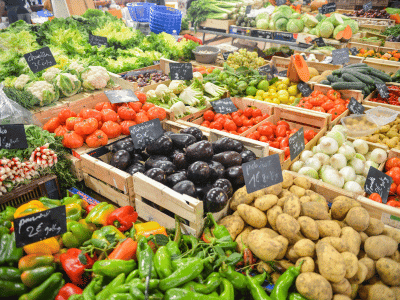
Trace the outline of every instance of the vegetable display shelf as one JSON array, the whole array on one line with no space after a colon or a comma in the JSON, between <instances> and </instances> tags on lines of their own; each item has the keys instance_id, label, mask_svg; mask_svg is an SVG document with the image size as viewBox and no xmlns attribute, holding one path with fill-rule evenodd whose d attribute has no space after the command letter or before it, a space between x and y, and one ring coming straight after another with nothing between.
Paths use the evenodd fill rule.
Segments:
<instances>
[{"instance_id":1,"label":"vegetable display shelf","mask_svg":"<svg viewBox=\"0 0 400 300\"><path fill-rule=\"evenodd\" d=\"M202 22L199 24L199 28L204 29L213 30L215 29L225 33L229 33L229 30L230 26L235 24L237 22L234 20L224 20L210 19L206 19L208 20Z\"/></svg>"},{"instance_id":2,"label":"vegetable display shelf","mask_svg":"<svg viewBox=\"0 0 400 300\"><path fill-rule=\"evenodd\" d=\"M56 197L55 192L61 197L60 189L58 184L58 180L56 175L47 175L33 180L28 184L16 188L4 195L0 197L0 211L4 210L6 206L18 207L23 204L32 200L37 199L44 196L52 197Z\"/></svg>"},{"instance_id":3,"label":"vegetable display shelf","mask_svg":"<svg viewBox=\"0 0 400 300\"><path fill-rule=\"evenodd\" d=\"M400 66L397 64L393 64L393 61L378 59L367 58L362 62L368 65L370 67L372 67L378 70L380 70L390 75L390 74L394 74L399 70Z\"/></svg>"},{"instance_id":4,"label":"vegetable display shelf","mask_svg":"<svg viewBox=\"0 0 400 300\"><path fill-rule=\"evenodd\" d=\"M393 105L389 104L382 103L370 101L373 97L374 98L378 96L378 91L376 90L369 95L363 100L363 105L366 106L366 105L370 108L378 107L379 106L387 108L398 111L400 112L400 106ZM387 87L388 86L396 85L394 86L400 86L400 84L398 83L386 83Z\"/></svg>"},{"instance_id":5,"label":"vegetable display shelf","mask_svg":"<svg viewBox=\"0 0 400 300\"><path fill-rule=\"evenodd\" d=\"M400 48L400 42L393 42L385 41L384 47L387 48L385 47L391 48L397 50L399 50Z\"/></svg>"},{"instance_id":6,"label":"vegetable display shelf","mask_svg":"<svg viewBox=\"0 0 400 300\"><path fill-rule=\"evenodd\" d=\"M347 45L348 48L354 48L354 47L359 50L362 49L366 49L378 51L380 46L378 45L370 45L363 43L353 42L349 42Z\"/></svg>"},{"instance_id":7,"label":"vegetable display shelf","mask_svg":"<svg viewBox=\"0 0 400 300\"><path fill-rule=\"evenodd\" d=\"M362 35L364 36L358 37L353 37L350 39L350 43L351 42L361 43L369 46L370 45L378 46L380 47L384 42L381 41L385 41L386 37L386 36L378 34L367 32ZM370 37L375 37L381 39L377 41L373 41L363 40L363 38L372 38Z\"/></svg>"},{"instance_id":8,"label":"vegetable display shelf","mask_svg":"<svg viewBox=\"0 0 400 300\"><path fill-rule=\"evenodd\" d=\"M328 70L332 70L340 69L342 65L336 65L328 64L317 62L306 61L307 66L315 68L317 71L321 73ZM290 58L287 58L275 56L271 58L271 64L273 64L277 67L278 71L287 70L289 66L290 62Z\"/></svg>"},{"instance_id":9,"label":"vegetable display shelf","mask_svg":"<svg viewBox=\"0 0 400 300\"><path fill-rule=\"evenodd\" d=\"M400 67L400 61L386 60L378 58L367 58L369 62L377 62L375 63L387 62L391 65L397 67L398 70ZM392 51L397 51L397 49L385 47L381 47L377 50L380 52L386 53Z\"/></svg>"},{"instance_id":10,"label":"vegetable display shelf","mask_svg":"<svg viewBox=\"0 0 400 300\"><path fill-rule=\"evenodd\" d=\"M332 56L331 55L327 55L320 53L316 53L305 51L299 51L298 50L294 51L295 54L299 54L303 53L307 55L308 57L310 54L314 54L317 60L318 59L320 63L321 62L328 56ZM349 55L349 64L353 64L362 63L364 59L363 57L359 57L351 55Z\"/></svg>"}]
</instances>

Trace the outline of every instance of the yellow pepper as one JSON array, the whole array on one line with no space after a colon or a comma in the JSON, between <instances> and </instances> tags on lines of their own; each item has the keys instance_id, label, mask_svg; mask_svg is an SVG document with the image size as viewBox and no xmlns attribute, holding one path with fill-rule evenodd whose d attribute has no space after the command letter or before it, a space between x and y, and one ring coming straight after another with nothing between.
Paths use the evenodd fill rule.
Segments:
<instances>
[{"instance_id":1,"label":"yellow pepper","mask_svg":"<svg viewBox=\"0 0 400 300\"><path fill-rule=\"evenodd\" d=\"M136 236L143 236L147 237L151 235L162 234L167 235L165 227L162 226L156 222L152 221L150 222L135 224Z\"/></svg>"},{"instance_id":2,"label":"yellow pepper","mask_svg":"<svg viewBox=\"0 0 400 300\"><path fill-rule=\"evenodd\" d=\"M56 238L52 237L32 244L27 245L23 247L24 251L28 254L49 254L51 255L60 251L60 245Z\"/></svg>"},{"instance_id":3,"label":"yellow pepper","mask_svg":"<svg viewBox=\"0 0 400 300\"><path fill-rule=\"evenodd\" d=\"M72 221L78 221L81 219L82 215L82 208L79 204L75 203L71 203L66 205L66 212L67 220Z\"/></svg>"},{"instance_id":4,"label":"yellow pepper","mask_svg":"<svg viewBox=\"0 0 400 300\"><path fill-rule=\"evenodd\" d=\"M41 202L37 200L33 200L29 202L20 206L16 211L14 214L14 218L18 218L22 217L35 213L43 211L47 209L42 202Z\"/></svg>"}]
</instances>

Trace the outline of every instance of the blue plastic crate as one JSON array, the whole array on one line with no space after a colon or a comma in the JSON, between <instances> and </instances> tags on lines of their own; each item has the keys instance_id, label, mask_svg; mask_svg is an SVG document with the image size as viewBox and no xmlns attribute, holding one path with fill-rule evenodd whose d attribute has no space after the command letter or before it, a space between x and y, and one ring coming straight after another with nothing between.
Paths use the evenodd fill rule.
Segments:
<instances>
[{"instance_id":1,"label":"blue plastic crate","mask_svg":"<svg viewBox=\"0 0 400 300\"><path fill-rule=\"evenodd\" d=\"M181 28L181 24L182 14L179 10L172 8L164 6L154 6L150 8L150 28L152 32L156 33L165 32L171 34L175 31L178 35Z\"/></svg>"},{"instance_id":2,"label":"blue plastic crate","mask_svg":"<svg viewBox=\"0 0 400 300\"><path fill-rule=\"evenodd\" d=\"M127 6L128 10L133 21L140 22L149 22L150 16L150 8L157 5L154 3L144 3L138 2L140 3L128 3Z\"/></svg>"}]
</instances>

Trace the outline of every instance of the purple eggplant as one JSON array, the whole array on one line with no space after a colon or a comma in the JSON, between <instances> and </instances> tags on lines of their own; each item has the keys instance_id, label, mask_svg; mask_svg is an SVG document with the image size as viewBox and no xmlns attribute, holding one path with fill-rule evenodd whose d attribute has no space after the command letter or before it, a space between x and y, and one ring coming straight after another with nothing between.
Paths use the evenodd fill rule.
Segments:
<instances>
[{"instance_id":1,"label":"purple eggplant","mask_svg":"<svg viewBox=\"0 0 400 300\"><path fill-rule=\"evenodd\" d=\"M131 162L131 157L128 151L124 150L119 150L113 154L110 161L110 165L111 165L121 170L125 170L129 165Z\"/></svg>"},{"instance_id":2,"label":"purple eggplant","mask_svg":"<svg viewBox=\"0 0 400 300\"><path fill-rule=\"evenodd\" d=\"M191 164L188 168L187 175L188 179L196 183L205 183L208 181L210 174L210 169L207 163L202 161L198 161Z\"/></svg>"}]
</instances>

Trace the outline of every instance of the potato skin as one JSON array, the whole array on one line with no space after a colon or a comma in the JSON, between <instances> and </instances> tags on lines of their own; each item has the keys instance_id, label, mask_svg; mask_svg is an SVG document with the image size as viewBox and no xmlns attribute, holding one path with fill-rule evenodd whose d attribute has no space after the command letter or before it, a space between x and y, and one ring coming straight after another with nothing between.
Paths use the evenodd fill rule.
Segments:
<instances>
[{"instance_id":1,"label":"potato skin","mask_svg":"<svg viewBox=\"0 0 400 300\"><path fill-rule=\"evenodd\" d=\"M248 239L248 244L251 251L259 258L266 261L274 260L282 249L283 247L282 243L271 238L265 233L259 230L254 230L249 233Z\"/></svg>"},{"instance_id":2,"label":"potato skin","mask_svg":"<svg viewBox=\"0 0 400 300\"><path fill-rule=\"evenodd\" d=\"M315 264L314 260L310 257L300 257L296 262L296 267L299 266L301 262L303 262L301 268L300 272L302 273L309 272L314 272L315 268Z\"/></svg>"},{"instance_id":3,"label":"potato skin","mask_svg":"<svg viewBox=\"0 0 400 300\"><path fill-rule=\"evenodd\" d=\"M344 259L338 251L334 247L327 243L319 242L316 246L316 252L318 260L318 264L319 272L322 276L332 282L338 282L342 281L346 274L346 267Z\"/></svg>"},{"instance_id":4,"label":"potato skin","mask_svg":"<svg viewBox=\"0 0 400 300\"><path fill-rule=\"evenodd\" d=\"M357 256L350 252L343 252L341 254L344 260L346 268L346 273L345 277L347 278L351 278L357 273L358 267L358 261Z\"/></svg>"},{"instance_id":5,"label":"potato skin","mask_svg":"<svg viewBox=\"0 0 400 300\"><path fill-rule=\"evenodd\" d=\"M400 243L400 230L390 227L385 227L383 231L383 235L385 235L391 237L393 239L398 243Z\"/></svg>"},{"instance_id":6,"label":"potato skin","mask_svg":"<svg viewBox=\"0 0 400 300\"><path fill-rule=\"evenodd\" d=\"M322 276L316 273L312 272L305 272L307 273L302 273L297 277L296 282L296 287L299 293L310 300L331 300L333 296L332 288L329 282Z\"/></svg>"},{"instance_id":7,"label":"potato skin","mask_svg":"<svg viewBox=\"0 0 400 300\"><path fill-rule=\"evenodd\" d=\"M309 190L311 186L311 183L307 178L303 177L296 177L293 181L293 182L295 185L300 187L306 190Z\"/></svg>"},{"instance_id":8,"label":"potato skin","mask_svg":"<svg viewBox=\"0 0 400 300\"><path fill-rule=\"evenodd\" d=\"M280 242L282 244L282 248L280 252L278 254L276 258L276 260L280 260L284 258L288 247L289 243L288 239L283 236L279 235L279 236L272 238L276 241Z\"/></svg>"},{"instance_id":9,"label":"potato skin","mask_svg":"<svg viewBox=\"0 0 400 300\"><path fill-rule=\"evenodd\" d=\"M293 185L293 175L287 172L283 172L282 177L283 175L283 179L282 186L285 190L286 189Z\"/></svg>"},{"instance_id":10,"label":"potato skin","mask_svg":"<svg viewBox=\"0 0 400 300\"><path fill-rule=\"evenodd\" d=\"M370 223L368 227L365 231L365 233L369 236L376 236L382 234L382 233L384 229L384 224L381 220L374 218L370 218Z\"/></svg>"},{"instance_id":11,"label":"potato skin","mask_svg":"<svg viewBox=\"0 0 400 300\"><path fill-rule=\"evenodd\" d=\"M335 294L342 294L350 297L352 291L350 283L345 277L343 280L337 283L331 283L333 292Z\"/></svg>"},{"instance_id":12,"label":"potato skin","mask_svg":"<svg viewBox=\"0 0 400 300\"><path fill-rule=\"evenodd\" d=\"M368 273L368 270L366 266L360 262L358 260L358 268L357 272L353 277L349 279L349 282L353 284L360 284L365 281L365 279Z\"/></svg>"},{"instance_id":13,"label":"potato skin","mask_svg":"<svg viewBox=\"0 0 400 300\"><path fill-rule=\"evenodd\" d=\"M348 251L348 246L346 242L341 238L335 237L327 237L322 239L319 241L328 243L331 245L340 253Z\"/></svg>"},{"instance_id":14,"label":"potato skin","mask_svg":"<svg viewBox=\"0 0 400 300\"><path fill-rule=\"evenodd\" d=\"M348 199L339 199L333 202L331 209L331 214L333 219L338 220L343 220L346 216L349 210L354 207L361 207L360 203L350 198L344 197Z\"/></svg>"},{"instance_id":15,"label":"potato skin","mask_svg":"<svg viewBox=\"0 0 400 300\"><path fill-rule=\"evenodd\" d=\"M376 270L380 277L382 281L386 284L390 286L396 286L400 285L400 264L393 260L389 258L380 258L376 263Z\"/></svg>"},{"instance_id":16,"label":"potato skin","mask_svg":"<svg viewBox=\"0 0 400 300\"><path fill-rule=\"evenodd\" d=\"M365 208L361 207L352 207L348 212L345 219L346 224L347 224L354 229L359 232L364 231L368 228L370 220L370 218L369 214Z\"/></svg>"},{"instance_id":17,"label":"potato skin","mask_svg":"<svg viewBox=\"0 0 400 300\"><path fill-rule=\"evenodd\" d=\"M322 203L313 201L310 202L302 203L302 215L307 216L315 220L329 220L331 219L327 209L327 206Z\"/></svg>"},{"instance_id":18,"label":"potato skin","mask_svg":"<svg viewBox=\"0 0 400 300\"><path fill-rule=\"evenodd\" d=\"M374 236L370 237L365 241L364 248L365 251L368 256L369 257L375 260L377 260L386 256L390 256L394 254L397 249L398 245L395 240L387 236L383 235L378 235L380 236Z\"/></svg>"},{"instance_id":19,"label":"potato skin","mask_svg":"<svg viewBox=\"0 0 400 300\"><path fill-rule=\"evenodd\" d=\"M360 251L361 241L361 239L360 234L351 227L343 227L342 230L341 237L345 242L348 248L348 251L352 252L353 254L358 255Z\"/></svg>"},{"instance_id":20,"label":"potato skin","mask_svg":"<svg viewBox=\"0 0 400 300\"><path fill-rule=\"evenodd\" d=\"M254 200L254 206L258 209L262 211L266 211L277 204L278 200L278 197L275 195L270 194L268 195L264 195Z\"/></svg>"},{"instance_id":21,"label":"potato skin","mask_svg":"<svg viewBox=\"0 0 400 300\"><path fill-rule=\"evenodd\" d=\"M265 214L263 212L256 208L245 204L240 204L237 208L238 211L240 216L246 223L255 228L262 228L266 226L267 224L267 218Z\"/></svg>"},{"instance_id":22,"label":"potato skin","mask_svg":"<svg viewBox=\"0 0 400 300\"><path fill-rule=\"evenodd\" d=\"M284 213L282 213L277 217L276 222L276 226L279 233L287 238L290 238L296 236L296 235L300 230L300 226L296 219L289 215Z\"/></svg>"},{"instance_id":23,"label":"potato skin","mask_svg":"<svg viewBox=\"0 0 400 300\"><path fill-rule=\"evenodd\" d=\"M294 250L299 257L313 257L315 253L315 245L311 240L307 239L303 239L294 244Z\"/></svg>"},{"instance_id":24,"label":"potato skin","mask_svg":"<svg viewBox=\"0 0 400 300\"><path fill-rule=\"evenodd\" d=\"M363 300L396 300L396 298L394 292L388 287L382 284L376 284L372 285L360 286L359 291L360 298Z\"/></svg>"},{"instance_id":25,"label":"potato skin","mask_svg":"<svg viewBox=\"0 0 400 300\"><path fill-rule=\"evenodd\" d=\"M351 300L351 298L345 295L337 294L334 295L332 300Z\"/></svg>"},{"instance_id":26,"label":"potato skin","mask_svg":"<svg viewBox=\"0 0 400 300\"><path fill-rule=\"evenodd\" d=\"M248 236L253 229L252 227L248 226L246 227L245 227L243 231L238 235L237 236L235 240L237 243L237 250L240 254L243 251L244 247L248 247L248 245L247 240Z\"/></svg>"},{"instance_id":27,"label":"potato skin","mask_svg":"<svg viewBox=\"0 0 400 300\"><path fill-rule=\"evenodd\" d=\"M376 262L370 258L366 257L362 258L359 261L367 267L368 272L366 276L365 280L369 280L370 279L375 275L376 271Z\"/></svg>"},{"instance_id":28,"label":"potato skin","mask_svg":"<svg viewBox=\"0 0 400 300\"><path fill-rule=\"evenodd\" d=\"M318 240L319 238L319 232L318 227L316 223L312 218L306 216L302 216L298 218L298 221L300 225L301 229L301 233L307 238L311 240Z\"/></svg>"},{"instance_id":29,"label":"potato skin","mask_svg":"<svg viewBox=\"0 0 400 300\"><path fill-rule=\"evenodd\" d=\"M317 220L316 223L318 227L319 233L320 238L329 237L340 237L341 232L341 228L339 225L339 224L332 220Z\"/></svg>"},{"instance_id":30,"label":"potato skin","mask_svg":"<svg viewBox=\"0 0 400 300\"><path fill-rule=\"evenodd\" d=\"M244 227L244 223L243 219L239 216L230 215L220 220L222 221L218 222L219 225L223 225L226 227L230 234L233 240L235 240L237 236L237 235L241 233Z\"/></svg>"},{"instance_id":31,"label":"potato skin","mask_svg":"<svg viewBox=\"0 0 400 300\"><path fill-rule=\"evenodd\" d=\"M289 191L296 195L298 198L299 196L299 198L304 196L305 194L305 189L301 187L294 185L289 188Z\"/></svg>"},{"instance_id":32,"label":"potato skin","mask_svg":"<svg viewBox=\"0 0 400 300\"><path fill-rule=\"evenodd\" d=\"M231 210L236 210L238 205L243 204L250 204L255 198L264 194L264 190L257 191L253 193L249 194L247 192L246 186L243 186L243 187L239 189L233 194L232 199L230 205Z\"/></svg>"},{"instance_id":33,"label":"potato skin","mask_svg":"<svg viewBox=\"0 0 400 300\"><path fill-rule=\"evenodd\" d=\"M277 205L267 211L267 216L268 222L273 229L276 230L276 221L278 216L283 213L283 211L281 207Z\"/></svg>"},{"instance_id":34,"label":"potato skin","mask_svg":"<svg viewBox=\"0 0 400 300\"><path fill-rule=\"evenodd\" d=\"M301 204L299 198L295 196L296 197L291 197L285 201L283 209L283 212L290 215L294 218L296 219L300 216L301 210Z\"/></svg>"},{"instance_id":35,"label":"potato skin","mask_svg":"<svg viewBox=\"0 0 400 300\"><path fill-rule=\"evenodd\" d=\"M276 195L278 196L282 191L282 183L278 183L278 184L271 186L265 189L264 188L264 193L267 194L271 194Z\"/></svg>"}]
</instances>

